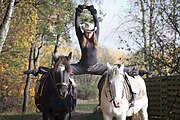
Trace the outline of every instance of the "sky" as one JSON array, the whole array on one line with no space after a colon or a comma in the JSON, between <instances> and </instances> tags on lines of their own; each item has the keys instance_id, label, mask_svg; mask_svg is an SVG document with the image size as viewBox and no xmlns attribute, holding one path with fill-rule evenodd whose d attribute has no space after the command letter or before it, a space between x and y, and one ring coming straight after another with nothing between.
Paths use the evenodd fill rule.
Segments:
<instances>
[{"instance_id":1,"label":"sky","mask_svg":"<svg viewBox=\"0 0 180 120\"><path fill-rule=\"evenodd\" d=\"M122 22L122 20L125 14L125 12L124 12L127 7L127 1L125 0L114 0L108 1L110 0L104 0L103 4L102 5L102 10L106 15L103 19L103 20L100 24L100 31L101 29L100 36L100 43L102 47L106 47L119 48L117 47L122 46L124 45L120 45L118 41L120 40L115 38L117 38L116 32L115 31L120 22Z\"/></svg>"},{"instance_id":2,"label":"sky","mask_svg":"<svg viewBox=\"0 0 180 120\"><path fill-rule=\"evenodd\" d=\"M100 22L100 28L99 45L101 47L117 49L120 47L125 47L125 45L121 43L119 43L118 32L115 32L115 30L120 23L122 23L123 20L125 15L126 15L126 12L125 12L128 8L128 4L127 0L103 0L103 2L100 7L96 4L98 3L90 3L88 4L93 4L96 9L97 9L99 15L99 9L101 9L106 16L104 17L102 22ZM75 34L75 29L72 34L73 42L73 46L74 44L77 48L78 46L78 42L77 38ZM123 26L117 31L123 31L124 27ZM81 3L76 3L79 4L83 4Z\"/></svg>"}]
</instances>

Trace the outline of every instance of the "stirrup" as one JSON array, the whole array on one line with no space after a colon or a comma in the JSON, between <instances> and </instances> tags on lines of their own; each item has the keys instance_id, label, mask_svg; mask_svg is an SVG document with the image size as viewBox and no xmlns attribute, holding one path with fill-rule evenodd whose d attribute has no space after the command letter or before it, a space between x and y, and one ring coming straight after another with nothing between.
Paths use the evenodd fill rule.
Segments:
<instances>
[{"instance_id":1,"label":"stirrup","mask_svg":"<svg viewBox=\"0 0 180 120\"><path fill-rule=\"evenodd\" d=\"M130 103L130 104L129 108L134 107L134 103Z\"/></svg>"},{"instance_id":2,"label":"stirrup","mask_svg":"<svg viewBox=\"0 0 180 120\"><path fill-rule=\"evenodd\" d=\"M135 102L135 98L133 98L130 100L130 104L129 108L132 107L134 107Z\"/></svg>"},{"instance_id":3,"label":"stirrup","mask_svg":"<svg viewBox=\"0 0 180 120\"><path fill-rule=\"evenodd\" d=\"M99 103L96 107L96 111L100 111L100 106Z\"/></svg>"},{"instance_id":4,"label":"stirrup","mask_svg":"<svg viewBox=\"0 0 180 120\"><path fill-rule=\"evenodd\" d=\"M38 106L41 106L41 104L37 104L36 109L37 114L38 113L42 113L41 112L38 108Z\"/></svg>"}]
</instances>

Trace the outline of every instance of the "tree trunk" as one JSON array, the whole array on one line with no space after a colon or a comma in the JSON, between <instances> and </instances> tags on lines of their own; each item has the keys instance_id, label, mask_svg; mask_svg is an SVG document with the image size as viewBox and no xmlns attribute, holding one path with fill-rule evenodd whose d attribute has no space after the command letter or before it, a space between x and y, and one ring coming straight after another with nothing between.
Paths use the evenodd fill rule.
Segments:
<instances>
[{"instance_id":1,"label":"tree trunk","mask_svg":"<svg viewBox=\"0 0 180 120\"><path fill-rule=\"evenodd\" d=\"M42 51L42 47L44 43L44 32L41 36L41 37L40 45L37 49L35 44L34 46L34 50L33 57L34 67L36 70L39 66L39 56Z\"/></svg>"},{"instance_id":2,"label":"tree trunk","mask_svg":"<svg viewBox=\"0 0 180 120\"><path fill-rule=\"evenodd\" d=\"M15 6L15 0L9 0L9 5L8 5L6 13L0 26L0 53L1 55L2 48L3 46L8 33L10 25L12 14L14 10Z\"/></svg>"},{"instance_id":3,"label":"tree trunk","mask_svg":"<svg viewBox=\"0 0 180 120\"><path fill-rule=\"evenodd\" d=\"M54 54L57 54L59 50L61 39L61 35L58 34L57 36L57 40L54 50Z\"/></svg>"},{"instance_id":4,"label":"tree trunk","mask_svg":"<svg viewBox=\"0 0 180 120\"><path fill-rule=\"evenodd\" d=\"M149 57L152 56L152 42L154 38L154 0L150 0L150 4L149 9L150 7L150 11L149 15L150 13L149 17L150 15L149 20L149 48L148 52L149 56L148 60L149 67L149 71L152 71L152 57Z\"/></svg>"},{"instance_id":5,"label":"tree trunk","mask_svg":"<svg viewBox=\"0 0 180 120\"><path fill-rule=\"evenodd\" d=\"M147 33L146 28L146 21L145 17L146 19L145 14L146 11L144 6L145 6L144 0L140 0L141 7L142 17L142 31L144 43L144 60L146 64L145 63L146 70L147 68L147 38L146 31Z\"/></svg>"},{"instance_id":6,"label":"tree trunk","mask_svg":"<svg viewBox=\"0 0 180 120\"><path fill-rule=\"evenodd\" d=\"M27 109L26 110L27 106L29 97L29 91L30 83L31 75L29 74L27 74L26 85L25 84L24 94L23 105L22 109L22 113L25 113ZM32 69L33 61L33 57L34 51L35 43L33 43L30 50L29 63L28 70L31 70Z\"/></svg>"},{"instance_id":7,"label":"tree trunk","mask_svg":"<svg viewBox=\"0 0 180 120\"><path fill-rule=\"evenodd\" d=\"M53 53L57 55L60 48L59 49L61 40L61 35L59 33L57 36L57 39L55 47ZM53 62L53 58L52 60L51 65L52 67L54 63Z\"/></svg>"}]
</instances>

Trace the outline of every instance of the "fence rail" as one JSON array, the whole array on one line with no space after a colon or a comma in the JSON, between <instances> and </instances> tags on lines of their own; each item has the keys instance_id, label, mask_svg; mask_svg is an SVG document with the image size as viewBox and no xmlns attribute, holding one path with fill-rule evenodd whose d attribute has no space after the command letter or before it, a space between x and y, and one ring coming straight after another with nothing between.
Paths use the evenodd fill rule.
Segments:
<instances>
[{"instance_id":1,"label":"fence rail","mask_svg":"<svg viewBox=\"0 0 180 120\"><path fill-rule=\"evenodd\" d=\"M149 78L145 79L146 84L147 88L148 97L149 101L148 111L149 117L150 120L180 120L180 76L169 76L167 77L161 77Z\"/></svg>"}]
</instances>

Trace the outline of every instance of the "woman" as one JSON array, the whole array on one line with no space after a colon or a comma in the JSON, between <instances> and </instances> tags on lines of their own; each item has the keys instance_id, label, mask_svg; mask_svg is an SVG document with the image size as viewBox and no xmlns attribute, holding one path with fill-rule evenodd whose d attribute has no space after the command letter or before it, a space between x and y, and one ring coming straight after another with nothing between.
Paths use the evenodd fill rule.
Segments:
<instances>
[{"instance_id":1,"label":"woman","mask_svg":"<svg viewBox=\"0 0 180 120\"><path fill-rule=\"evenodd\" d=\"M74 75L84 74L88 74L101 75L107 70L106 66L102 64L98 63L97 55L97 51L99 34L99 22L97 16L97 12L93 5L89 6L82 5L78 5L77 9L76 7L75 20L75 29L76 33L79 43L81 51L81 57L80 61L76 64L71 64L71 65L73 72ZM94 24L92 23L85 22L83 26L81 28L80 23L80 16L84 9L85 9L89 10L93 18Z\"/></svg>"}]
</instances>

